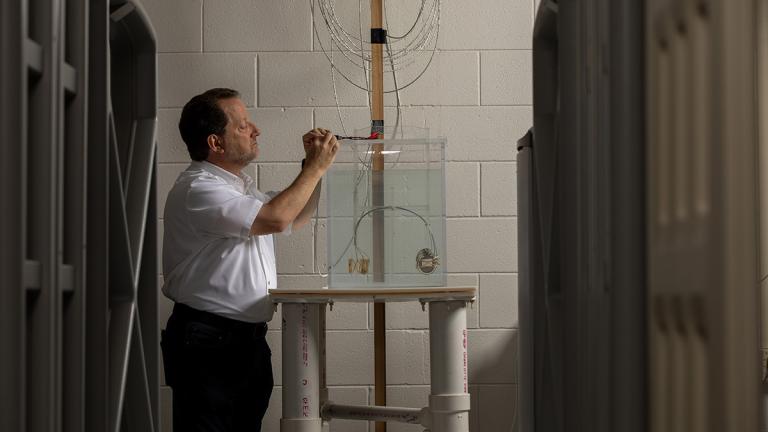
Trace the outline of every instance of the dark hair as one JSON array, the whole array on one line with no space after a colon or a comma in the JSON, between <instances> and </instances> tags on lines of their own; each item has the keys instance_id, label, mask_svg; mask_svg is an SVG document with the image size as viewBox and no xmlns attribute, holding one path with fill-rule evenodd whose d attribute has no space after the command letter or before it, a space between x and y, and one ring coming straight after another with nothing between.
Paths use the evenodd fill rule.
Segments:
<instances>
[{"instance_id":1,"label":"dark hair","mask_svg":"<svg viewBox=\"0 0 768 432\"><path fill-rule=\"evenodd\" d=\"M207 139L210 134L223 135L228 121L227 115L218 105L219 100L239 97L239 93L235 90L224 88L214 88L192 98L183 108L178 126L182 138L186 145L192 161L202 161L207 159L209 152Z\"/></svg>"}]
</instances>

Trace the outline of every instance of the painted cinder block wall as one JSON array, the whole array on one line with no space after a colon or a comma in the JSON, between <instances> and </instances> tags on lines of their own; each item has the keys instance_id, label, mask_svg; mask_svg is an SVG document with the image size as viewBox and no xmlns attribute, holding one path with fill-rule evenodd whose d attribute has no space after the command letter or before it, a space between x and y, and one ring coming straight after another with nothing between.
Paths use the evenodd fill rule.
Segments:
<instances>
[{"instance_id":1,"label":"painted cinder block wall","mask_svg":"<svg viewBox=\"0 0 768 432\"><path fill-rule=\"evenodd\" d=\"M469 312L469 377L472 400L471 427L472 432L511 431L517 396L517 294L516 141L532 123L531 37L535 0L444 0L442 6L438 51L429 71L417 83L402 92L404 123L429 128L432 136L447 136L447 236L449 284L479 286L478 298ZM283 189L298 172L302 152L300 134L318 125L341 133L327 61L315 40L308 0L142 0L158 37L159 166L158 197L160 209L177 174L190 162L176 127L182 105L192 96L210 87L226 86L238 89L261 131L261 158L249 168L262 190ZM358 404L373 403L373 309L366 304L340 303L328 312L328 377L333 401ZM429 351L426 314L418 303L387 304L388 401L390 405L425 407L429 391ZM322 209L317 223L277 242L279 282L280 287L321 287L324 282L315 270L325 268L325 222ZM365 93L336 77L341 110L348 131L369 125ZM280 311L269 325L276 385L264 427L265 432L278 432L281 407L281 366ZM332 421L333 432L365 432L374 430L366 422ZM163 431L171 431L171 389L162 386ZM390 424L389 431L422 431L418 426ZM161 322L165 323L172 305L162 295ZM357 10L357 2L337 0L336 7ZM394 119L394 98L387 98L387 118ZM394 0L389 12L393 24L398 18Z\"/></svg>"}]
</instances>

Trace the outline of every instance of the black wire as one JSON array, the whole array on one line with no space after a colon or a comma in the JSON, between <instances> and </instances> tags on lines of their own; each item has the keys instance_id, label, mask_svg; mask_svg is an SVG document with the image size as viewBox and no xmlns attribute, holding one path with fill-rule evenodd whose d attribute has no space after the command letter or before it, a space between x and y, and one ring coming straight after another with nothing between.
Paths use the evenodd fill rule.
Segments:
<instances>
[{"instance_id":1,"label":"black wire","mask_svg":"<svg viewBox=\"0 0 768 432\"><path fill-rule=\"evenodd\" d=\"M343 136L337 135L335 136L337 140L369 140L376 139L378 138L365 137L347 136Z\"/></svg>"}]
</instances>

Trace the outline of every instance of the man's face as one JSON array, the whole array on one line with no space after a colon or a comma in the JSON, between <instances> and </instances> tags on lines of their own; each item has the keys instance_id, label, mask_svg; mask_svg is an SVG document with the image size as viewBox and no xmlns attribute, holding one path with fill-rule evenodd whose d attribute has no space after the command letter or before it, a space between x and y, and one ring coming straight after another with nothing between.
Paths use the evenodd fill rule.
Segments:
<instances>
[{"instance_id":1,"label":"man's face","mask_svg":"<svg viewBox=\"0 0 768 432\"><path fill-rule=\"evenodd\" d=\"M228 162L234 163L244 167L253 160L257 158L259 152L257 138L260 134L260 130L250 120L245 106L239 98L222 99L218 103L222 110L226 113L228 120L223 138L224 146L224 156Z\"/></svg>"}]
</instances>

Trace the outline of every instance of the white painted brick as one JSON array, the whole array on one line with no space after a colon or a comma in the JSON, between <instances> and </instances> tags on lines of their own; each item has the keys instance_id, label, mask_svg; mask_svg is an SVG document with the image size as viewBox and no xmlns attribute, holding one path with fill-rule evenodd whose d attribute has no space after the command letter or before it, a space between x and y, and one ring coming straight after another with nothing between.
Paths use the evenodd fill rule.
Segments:
<instances>
[{"instance_id":1,"label":"white painted brick","mask_svg":"<svg viewBox=\"0 0 768 432\"><path fill-rule=\"evenodd\" d=\"M257 108L252 112L251 117L262 133L258 138L260 151L258 161L263 162L290 162L298 164L305 155L302 142L302 135L312 129L312 110L308 108Z\"/></svg>"},{"instance_id":2,"label":"white painted brick","mask_svg":"<svg viewBox=\"0 0 768 432\"><path fill-rule=\"evenodd\" d=\"M478 427L479 408L479 393L478 386L472 385L470 382L469 389L470 397L470 401L469 428L470 432L485 432Z\"/></svg>"},{"instance_id":3,"label":"white painted brick","mask_svg":"<svg viewBox=\"0 0 768 432\"><path fill-rule=\"evenodd\" d=\"M164 212L167 196L174 184L180 173L184 171L189 165L189 163L180 163L176 164L159 164L157 168L157 205L158 213L161 218L164 217Z\"/></svg>"},{"instance_id":4,"label":"white painted brick","mask_svg":"<svg viewBox=\"0 0 768 432\"><path fill-rule=\"evenodd\" d=\"M328 273L327 238L327 219L318 219L317 221L313 221L313 226L315 234L315 272L326 274ZM323 279L323 286L328 287L328 278ZM321 196L320 204L322 212L322 206L324 202L324 198Z\"/></svg>"},{"instance_id":5,"label":"white painted brick","mask_svg":"<svg viewBox=\"0 0 768 432\"><path fill-rule=\"evenodd\" d=\"M326 314L326 321L327 329L332 330L367 330L368 326L368 309L366 303L356 303L338 302L333 305L333 310L328 310Z\"/></svg>"},{"instance_id":6,"label":"white painted brick","mask_svg":"<svg viewBox=\"0 0 768 432\"><path fill-rule=\"evenodd\" d=\"M424 385L388 385L386 390L387 400L387 404L391 406L395 406L417 408L426 407L429 403L430 388L428 383Z\"/></svg>"},{"instance_id":7,"label":"white painted brick","mask_svg":"<svg viewBox=\"0 0 768 432\"><path fill-rule=\"evenodd\" d=\"M345 31L351 34L351 38L359 41L362 32L362 39L367 43L370 39L370 2L359 2L356 0L335 0L333 4L335 16L338 23ZM315 20L313 24L316 30L313 34L313 47L315 51L322 51L323 49L330 54L331 47L334 51L334 61L346 61L336 45L332 47L330 35L322 15L320 9L316 7L314 16ZM387 9L390 10L389 3ZM359 46L359 43L353 46Z\"/></svg>"},{"instance_id":8,"label":"white painted brick","mask_svg":"<svg viewBox=\"0 0 768 432\"><path fill-rule=\"evenodd\" d=\"M433 54L429 52L415 52L410 55L409 60L398 67L394 77L391 72L384 73L385 106L396 107L398 96L394 93L396 77L397 87L402 89L400 93L401 105L479 105L480 97L479 54L474 51L438 51ZM364 96L366 83L361 71L341 55L337 53L334 57L334 64L360 88L351 85L340 74L336 74L337 87L340 83L348 85Z\"/></svg>"},{"instance_id":9,"label":"white painted brick","mask_svg":"<svg viewBox=\"0 0 768 432\"><path fill-rule=\"evenodd\" d=\"M515 50L513 51L485 51L481 53L481 105L532 105L532 50Z\"/></svg>"},{"instance_id":10,"label":"white painted brick","mask_svg":"<svg viewBox=\"0 0 768 432\"><path fill-rule=\"evenodd\" d=\"M313 233L310 226L305 226L295 230L288 236L279 234L275 235L276 242L275 246L278 272L282 274L313 273L314 258ZM295 163L287 164L279 164L268 163L260 165L258 188L264 192L271 191L281 191L289 185L299 173L300 166Z\"/></svg>"},{"instance_id":11,"label":"white painted brick","mask_svg":"<svg viewBox=\"0 0 768 432\"><path fill-rule=\"evenodd\" d=\"M456 162L446 164L446 212L448 216L479 216L480 180L480 167L478 163Z\"/></svg>"},{"instance_id":12,"label":"white painted brick","mask_svg":"<svg viewBox=\"0 0 768 432\"><path fill-rule=\"evenodd\" d=\"M478 385L479 395L479 431L513 431L518 411L517 385Z\"/></svg>"},{"instance_id":13,"label":"white painted brick","mask_svg":"<svg viewBox=\"0 0 768 432\"><path fill-rule=\"evenodd\" d=\"M415 408L427 407L429 402L430 388L428 385L401 386L394 385L392 386L387 386L387 404L390 406L395 406ZM469 385L470 401L470 432L488 432L488 430L478 429L477 425L479 393L478 386ZM397 423L390 423L386 426L389 432L419 432L423 430L422 426ZM367 403L374 404L373 395L371 391L371 400Z\"/></svg>"},{"instance_id":14,"label":"white painted brick","mask_svg":"<svg viewBox=\"0 0 768 432\"><path fill-rule=\"evenodd\" d=\"M335 15L341 27L355 39L360 39L360 32L364 41L369 41L370 17L370 3L356 0L334 0ZM391 0L386 2L384 14L384 25L389 35L402 36L410 29L419 12L420 2L415 2L411 0ZM330 51L330 39L327 27L318 8L315 22L319 39L326 51ZM314 49L319 52L322 48L315 37ZM416 30L411 34L417 34Z\"/></svg>"},{"instance_id":15,"label":"white painted brick","mask_svg":"<svg viewBox=\"0 0 768 432\"><path fill-rule=\"evenodd\" d=\"M478 274L449 274L447 277L447 285L450 287L478 287L479 283ZM467 313L467 328L477 328L479 325L479 316L478 307L475 301L475 304L468 304Z\"/></svg>"},{"instance_id":16,"label":"white painted brick","mask_svg":"<svg viewBox=\"0 0 768 432\"><path fill-rule=\"evenodd\" d=\"M429 329L428 305L424 311L419 301L409 301L407 302L392 302L386 303L386 329L391 330ZM478 287L478 276L474 274L449 274L447 277L447 286L452 287ZM475 305L470 305L467 310L467 324L468 328L476 328L478 325L478 309ZM373 319L374 313L374 307L372 303L369 306L369 324L370 328L374 328L374 323Z\"/></svg>"},{"instance_id":17,"label":"white painted brick","mask_svg":"<svg viewBox=\"0 0 768 432\"><path fill-rule=\"evenodd\" d=\"M248 0L206 0L204 10L204 47L206 51L222 52L227 51L305 51L311 49L312 38L311 20L308 2L301 0L284 0L277 2L265 0L258 1Z\"/></svg>"},{"instance_id":18,"label":"white painted brick","mask_svg":"<svg viewBox=\"0 0 768 432\"><path fill-rule=\"evenodd\" d=\"M332 84L330 77L330 66L325 56L321 53L263 53L259 55L258 82L258 89L259 95L258 106L262 107L305 106L335 106ZM366 93L345 82L341 77L337 77L337 93L342 106L366 106ZM339 65L340 69L345 66Z\"/></svg>"},{"instance_id":19,"label":"white painted brick","mask_svg":"<svg viewBox=\"0 0 768 432\"><path fill-rule=\"evenodd\" d=\"M371 120L370 111L367 107L341 107L337 110L334 106L333 108L314 108L314 126L328 129L332 131L337 135L354 135L356 130L361 129L370 129ZM339 111L341 111L341 121L339 118ZM385 119L387 114L385 110Z\"/></svg>"},{"instance_id":20,"label":"white painted brick","mask_svg":"<svg viewBox=\"0 0 768 432\"><path fill-rule=\"evenodd\" d=\"M160 430L163 432L173 432L173 423L172 418L173 412L172 405L173 399L171 387L162 386L160 389Z\"/></svg>"},{"instance_id":21,"label":"white painted brick","mask_svg":"<svg viewBox=\"0 0 768 432\"><path fill-rule=\"evenodd\" d=\"M336 331L327 333L327 380L329 385L368 385L373 384L373 374L374 370L373 361L374 346L373 341L373 333L369 331Z\"/></svg>"},{"instance_id":22,"label":"white painted brick","mask_svg":"<svg viewBox=\"0 0 768 432\"><path fill-rule=\"evenodd\" d=\"M157 131L158 153L158 163L189 163L191 160L186 146L182 139L178 128L178 124L180 117L181 109L160 109L158 112L158 126Z\"/></svg>"},{"instance_id":23,"label":"white painted brick","mask_svg":"<svg viewBox=\"0 0 768 432\"><path fill-rule=\"evenodd\" d=\"M517 330L470 330L468 343L469 357L469 382L475 384L517 384L518 340Z\"/></svg>"},{"instance_id":24,"label":"white painted brick","mask_svg":"<svg viewBox=\"0 0 768 432\"><path fill-rule=\"evenodd\" d=\"M518 328L518 281L517 274L484 274L480 276L480 325L484 328Z\"/></svg>"},{"instance_id":25,"label":"white painted brick","mask_svg":"<svg viewBox=\"0 0 768 432\"><path fill-rule=\"evenodd\" d=\"M322 288L324 283L324 279L318 275L282 275L278 274L278 287L282 289L311 289Z\"/></svg>"},{"instance_id":26,"label":"white painted brick","mask_svg":"<svg viewBox=\"0 0 768 432\"><path fill-rule=\"evenodd\" d=\"M277 267L278 272L282 274L288 273L293 274L312 273L313 265L312 231L306 226L299 229L295 230L289 235L277 234L274 236Z\"/></svg>"},{"instance_id":27,"label":"white painted brick","mask_svg":"<svg viewBox=\"0 0 768 432\"><path fill-rule=\"evenodd\" d=\"M262 423L262 432L280 432L280 419L282 416L282 387L276 385L273 389L268 408Z\"/></svg>"},{"instance_id":28,"label":"white painted brick","mask_svg":"<svg viewBox=\"0 0 768 432\"><path fill-rule=\"evenodd\" d=\"M447 219L447 267L450 271L463 272L517 272L517 218L473 218L471 219Z\"/></svg>"},{"instance_id":29,"label":"white painted brick","mask_svg":"<svg viewBox=\"0 0 768 432\"><path fill-rule=\"evenodd\" d=\"M521 49L532 48L532 3L528 0L479 0L477 1L452 1L442 3L441 18L441 29L438 45L440 49Z\"/></svg>"},{"instance_id":30,"label":"white painted brick","mask_svg":"<svg viewBox=\"0 0 768 432\"><path fill-rule=\"evenodd\" d=\"M425 331L386 331L387 349L387 384L429 384L429 356L428 337Z\"/></svg>"},{"instance_id":31,"label":"white painted brick","mask_svg":"<svg viewBox=\"0 0 768 432\"><path fill-rule=\"evenodd\" d=\"M368 398L369 392L367 387L329 387L329 399L335 403L360 406L368 404ZM333 419L330 423L330 430L333 432L368 432L368 422L355 420Z\"/></svg>"},{"instance_id":32,"label":"white painted brick","mask_svg":"<svg viewBox=\"0 0 768 432\"><path fill-rule=\"evenodd\" d=\"M258 189L264 192L275 191L282 191L290 185L298 175L301 169L300 163L259 163Z\"/></svg>"},{"instance_id":33,"label":"white painted brick","mask_svg":"<svg viewBox=\"0 0 768 432\"><path fill-rule=\"evenodd\" d=\"M256 99L255 80L255 54L243 53L222 54L218 53L208 53L204 54L162 54L158 56L158 103L161 108L183 107L192 97L214 87L225 87L232 88L240 92L243 102L248 106L253 106Z\"/></svg>"},{"instance_id":34,"label":"white painted brick","mask_svg":"<svg viewBox=\"0 0 768 432\"><path fill-rule=\"evenodd\" d=\"M448 140L446 155L448 161L512 161L516 159L517 148L516 141L524 135L532 125L532 111L530 107L438 107L426 111L426 125L430 130L431 136L445 136Z\"/></svg>"},{"instance_id":35,"label":"white painted brick","mask_svg":"<svg viewBox=\"0 0 768 432\"><path fill-rule=\"evenodd\" d=\"M486 50L529 49L534 1L480 0L480 4L463 2L444 4L442 29L453 28L453 33L441 31L440 46L453 52L442 52L422 79L402 94L404 106L404 124L430 128L430 135L448 137L447 212L453 217L506 216L515 215L514 164L516 153L516 141L532 124L530 106L500 106L530 104L530 60L528 51L490 51ZM313 126L325 127L342 134L334 102L328 62L321 53L272 52L310 49L310 25L290 26L309 21L308 6L299 0L253 6L248 0L207 0L205 6L205 26L174 33L159 42L161 49L174 45L178 51L199 50L203 30L206 50L227 51L260 51L257 76L253 53L177 54L160 56L160 106L180 108L192 96L214 86L229 86L241 91L246 105L253 106L258 97L259 107L249 111L262 132L258 176L260 190L283 189L297 176L302 153L300 135ZM514 274L482 274L478 280L477 272L516 272L516 218L449 219L447 267L451 272L467 272L449 275L448 285L481 285L476 304L468 309L468 328L516 326L516 303L507 287ZM364 404L372 394L367 387L373 383L373 336L369 326L372 314L367 303L338 303L327 314L328 336L328 375L330 383L347 385L331 388L331 398L342 403ZM427 315L417 301L387 304L389 405L422 407L429 392ZM470 331L470 390L472 394L471 431L509 430L505 419L488 412L497 408L492 403L509 402L508 390L516 380L516 331L499 329ZM280 271L303 272L307 275L279 275L279 287L321 287L326 280L312 274L314 266L326 270L326 219L320 219L312 231L299 232L292 245L278 239L278 248L283 250ZM161 172L158 202L163 201L177 173L186 167L190 158L176 128L180 109L160 110L158 135ZM371 125L365 93L336 76L347 135ZM264 432L278 432L281 407L281 357L280 312L270 323L269 339L273 352L273 367L277 384L263 428ZM388 4L391 34L402 30L416 3L405 0L394 0ZM367 422L331 421L332 432L373 431ZM395 124L394 95L386 96L385 118L388 125ZM414 426L390 424L392 432L422 430ZM167 8L158 0L149 0L153 8ZM398 74L400 85L412 71ZM161 315L169 307L161 302ZM450 198L459 196L466 197L461 202ZM448 106L481 104L494 106Z\"/></svg>"},{"instance_id":36,"label":"white painted brick","mask_svg":"<svg viewBox=\"0 0 768 432\"><path fill-rule=\"evenodd\" d=\"M429 106L438 105L446 106L455 105L480 105L479 82L479 54L475 52L450 52L440 51L435 53L431 63L421 77L400 92L401 104L406 105L425 105ZM404 87L413 81L425 68L429 60L430 54L420 53L415 56L413 65L403 69L397 73L398 88ZM395 89L392 74L386 74L384 78L384 85L385 91ZM388 92L385 96L385 103L389 106L396 106L396 95Z\"/></svg>"},{"instance_id":37,"label":"white painted brick","mask_svg":"<svg viewBox=\"0 0 768 432\"><path fill-rule=\"evenodd\" d=\"M422 408L429 405L429 398L430 390L429 386L388 386L386 390L387 396L387 405L412 408ZM387 424L387 432L421 432L425 429L420 425L397 423L392 422Z\"/></svg>"},{"instance_id":38,"label":"white painted brick","mask_svg":"<svg viewBox=\"0 0 768 432\"><path fill-rule=\"evenodd\" d=\"M278 330L274 330L270 327L266 337L269 346L272 353L272 361L273 375L275 386L282 385L282 333Z\"/></svg>"},{"instance_id":39,"label":"white painted brick","mask_svg":"<svg viewBox=\"0 0 768 432\"><path fill-rule=\"evenodd\" d=\"M243 169L244 172L252 178L256 183L258 189L258 187L259 169L258 162L254 161L253 162L249 164L246 168Z\"/></svg>"},{"instance_id":40,"label":"white painted brick","mask_svg":"<svg viewBox=\"0 0 768 432\"><path fill-rule=\"evenodd\" d=\"M512 216L517 215L517 168L515 163L482 163L481 168L481 192L482 216Z\"/></svg>"},{"instance_id":41,"label":"white painted brick","mask_svg":"<svg viewBox=\"0 0 768 432\"><path fill-rule=\"evenodd\" d=\"M371 123L370 110L366 107L342 107L338 110L334 107L330 108L315 108L315 126L329 129L338 135L340 134L349 135L368 135ZM425 107L403 107L401 110L401 118L398 123L398 129L401 125L405 127L406 135L408 132L408 128L425 128ZM396 119L397 111L395 107L385 107L384 112L385 116L385 125L394 127ZM340 122L338 112L340 109L342 119Z\"/></svg>"},{"instance_id":42,"label":"white painted brick","mask_svg":"<svg viewBox=\"0 0 768 432\"><path fill-rule=\"evenodd\" d=\"M477 49L522 49L531 47L532 3L524 1L483 0L474 2L446 2L441 5L441 25L437 47L442 50ZM361 23L364 41L369 39L370 17L368 2L363 2L360 17L358 13L358 2L353 0L336 0L336 15L342 27L355 38L359 38ZM420 3L407 0L387 2L385 27L391 35L403 35L412 25L417 16ZM330 51L330 39L321 15L316 11L316 22L319 39L326 51ZM314 49L321 50L316 37ZM333 58L342 56L337 52Z\"/></svg>"},{"instance_id":43,"label":"white painted brick","mask_svg":"<svg viewBox=\"0 0 768 432\"><path fill-rule=\"evenodd\" d=\"M415 2L411 0L388 0L385 6L385 24L388 34L395 37L401 37L405 35L407 31L411 28L419 13L421 2ZM423 18L428 11L426 10L421 13ZM443 5L446 3L440 3Z\"/></svg>"},{"instance_id":44,"label":"white painted brick","mask_svg":"<svg viewBox=\"0 0 768 432\"><path fill-rule=\"evenodd\" d=\"M157 49L159 53L170 52L202 52L202 16L203 0L143 0L141 3L150 18L157 41Z\"/></svg>"},{"instance_id":45,"label":"white painted brick","mask_svg":"<svg viewBox=\"0 0 768 432\"><path fill-rule=\"evenodd\" d=\"M428 320L428 310L422 311L422 305L417 301L411 302L391 302L385 304L385 315L386 329L393 329L397 330L408 329L426 329L429 327ZM369 305L369 321L370 328L374 328L374 304Z\"/></svg>"},{"instance_id":46,"label":"white painted brick","mask_svg":"<svg viewBox=\"0 0 768 432\"><path fill-rule=\"evenodd\" d=\"M258 181L258 168L257 164L253 163L252 163L242 169L242 172L246 174L256 181Z\"/></svg>"},{"instance_id":47,"label":"white painted brick","mask_svg":"<svg viewBox=\"0 0 768 432\"><path fill-rule=\"evenodd\" d=\"M280 331L282 327L282 309L279 304L278 304L273 313L272 318L268 322L268 329L271 330ZM278 281L280 280L281 276L278 274ZM279 286L279 281L278 284Z\"/></svg>"}]
</instances>

